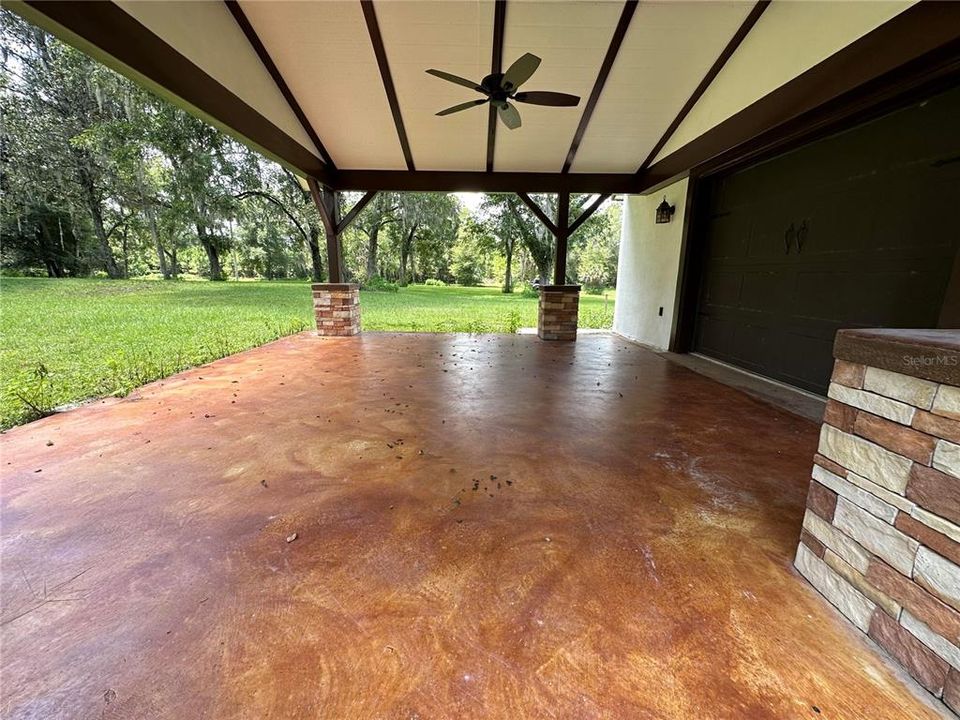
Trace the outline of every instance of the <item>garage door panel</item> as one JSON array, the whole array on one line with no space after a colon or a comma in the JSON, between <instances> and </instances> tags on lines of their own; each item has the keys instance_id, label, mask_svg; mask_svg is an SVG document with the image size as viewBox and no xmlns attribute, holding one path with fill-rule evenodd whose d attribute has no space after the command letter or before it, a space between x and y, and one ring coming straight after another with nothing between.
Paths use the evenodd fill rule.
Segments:
<instances>
[{"instance_id":1,"label":"garage door panel","mask_svg":"<svg viewBox=\"0 0 960 720\"><path fill-rule=\"evenodd\" d=\"M721 270L711 274L711 275L704 287L704 292L702 298L702 304L716 308L726 307L735 308L739 307L743 274L737 270L726 272Z\"/></svg>"},{"instance_id":2,"label":"garage door panel","mask_svg":"<svg viewBox=\"0 0 960 720\"><path fill-rule=\"evenodd\" d=\"M960 117L960 87L919 105L757 165L708 181L701 196L708 211L695 229L704 253L694 333L695 350L809 390L825 393L832 365L832 342L841 327L936 327L960 242L956 219L960 208L960 137L952 118Z\"/></svg>"},{"instance_id":3,"label":"garage door panel","mask_svg":"<svg viewBox=\"0 0 960 720\"><path fill-rule=\"evenodd\" d=\"M728 213L724 214L716 214L713 219L713 234L709 254L710 258L737 257L742 257L746 252L749 245L749 237L752 223L750 218L742 214Z\"/></svg>"},{"instance_id":4,"label":"garage door panel","mask_svg":"<svg viewBox=\"0 0 960 720\"><path fill-rule=\"evenodd\" d=\"M788 268L779 267L774 269L749 272L743 273L742 288L739 308L746 310L768 312L771 307L781 307L791 302L796 292L796 273Z\"/></svg>"}]
</instances>

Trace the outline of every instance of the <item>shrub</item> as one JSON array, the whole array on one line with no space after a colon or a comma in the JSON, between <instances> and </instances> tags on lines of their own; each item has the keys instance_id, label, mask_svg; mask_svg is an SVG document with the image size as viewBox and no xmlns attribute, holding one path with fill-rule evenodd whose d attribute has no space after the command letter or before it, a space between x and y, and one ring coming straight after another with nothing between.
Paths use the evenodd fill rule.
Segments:
<instances>
[{"instance_id":1,"label":"shrub","mask_svg":"<svg viewBox=\"0 0 960 720\"><path fill-rule=\"evenodd\" d=\"M429 278L425 280L424 285L429 286L446 286L445 282L441 280L433 278Z\"/></svg>"},{"instance_id":2,"label":"shrub","mask_svg":"<svg viewBox=\"0 0 960 720\"><path fill-rule=\"evenodd\" d=\"M522 321L520 313L516 310L511 310L506 317L506 331L513 334L517 333L517 332L522 325Z\"/></svg>"},{"instance_id":3,"label":"shrub","mask_svg":"<svg viewBox=\"0 0 960 720\"><path fill-rule=\"evenodd\" d=\"M525 298L538 298L539 294L538 290L533 287L529 285L525 285L520 295Z\"/></svg>"},{"instance_id":4,"label":"shrub","mask_svg":"<svg viewBox=\"0 0 960 720\"><path fill-rule=\"evenodd\" d=\"M370 291L387 292L398 292L399 286L395 283L389 282L378 276L374 276L366 281L362 284L362 289Z\"/></svg>"}]
</instances>

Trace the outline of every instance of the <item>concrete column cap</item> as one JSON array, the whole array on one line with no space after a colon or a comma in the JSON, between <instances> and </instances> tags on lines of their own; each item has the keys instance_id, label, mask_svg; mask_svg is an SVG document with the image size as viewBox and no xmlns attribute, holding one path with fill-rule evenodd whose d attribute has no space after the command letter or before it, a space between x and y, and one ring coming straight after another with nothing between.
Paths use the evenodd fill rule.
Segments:
<instances>
[{"instance_id":1,"label":"concrete column cap","mask_svg":"<svg viewBox=\"0 0 960 720\"><path fill-rule=\"evenodd\" d=\"M359 285L355 283L313 283L311 286L312 290L317 291L327 290L332 291L359 290Z\"/></svg>"}]
</instances>

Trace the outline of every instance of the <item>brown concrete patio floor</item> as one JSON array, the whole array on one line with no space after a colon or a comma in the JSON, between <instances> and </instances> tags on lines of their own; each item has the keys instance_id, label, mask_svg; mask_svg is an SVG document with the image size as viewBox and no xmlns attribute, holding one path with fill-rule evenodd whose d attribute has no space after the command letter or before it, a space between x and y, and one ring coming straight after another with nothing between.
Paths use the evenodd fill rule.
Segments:
<instances>
[{"instance_id":1,"label":"brown concrete patio floor","mask_svg":"<svg viewBox=\"0 0 960 720\"><path fill-rule=\"evenodd\" d=\"M375 334L333 340L301 334L153 384L126 400L88 406L8 432L0 440L2 452L2 714L4 718L749 718L932 718L938 715L792 568L818 427L613 337L593 335L574 343L542 343L533 337Z\"/></svg>"}]
</instances>

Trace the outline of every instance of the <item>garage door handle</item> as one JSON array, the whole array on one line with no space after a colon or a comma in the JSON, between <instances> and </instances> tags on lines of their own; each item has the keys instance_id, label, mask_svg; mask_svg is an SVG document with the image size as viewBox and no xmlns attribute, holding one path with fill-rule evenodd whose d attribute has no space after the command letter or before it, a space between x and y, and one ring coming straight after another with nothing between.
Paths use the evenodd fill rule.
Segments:
<instances>
[{"instance_id":1,"label":"garage door handle","mask_svg":"<svg viewBox=\"0 0 960 720\"><path fill-rule=\"evenodd\" d=\"M804 220L796 234L796 238L797 254L801 253L806 241L808 233L808 225L806 220Z\"/></svg>"},{"instance_id":2,"label":"garage door handle","mask_svg":"<svg viewBox=\"0 0 960 720\"><path fill-rule=\"evenodd\" d=\"M796 235L796 231L793 223L791 222L790 226L787 229L784 234L785 253L789 255L791 245Z\"/></svg>"}]
</instances>

